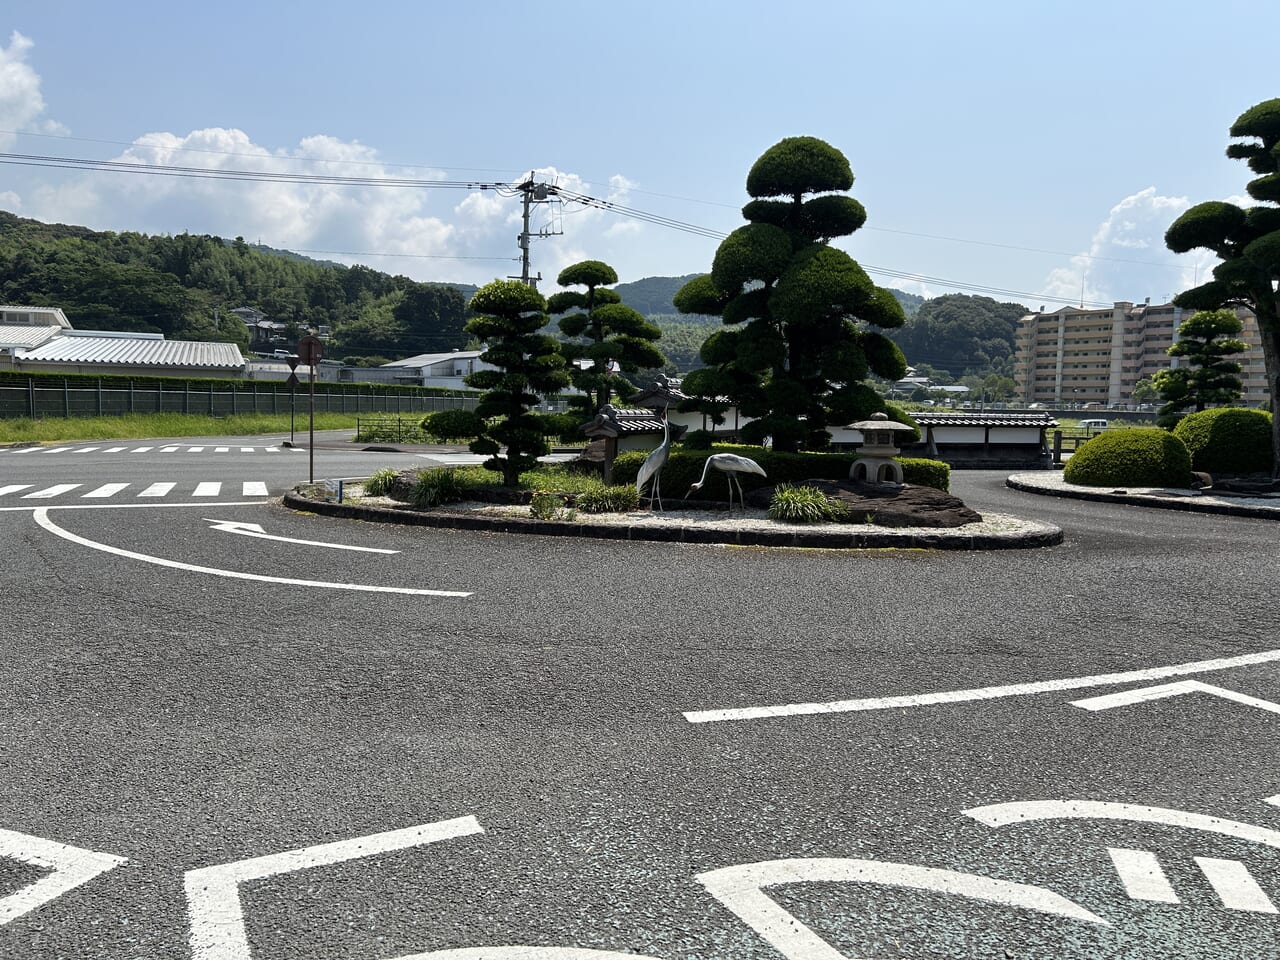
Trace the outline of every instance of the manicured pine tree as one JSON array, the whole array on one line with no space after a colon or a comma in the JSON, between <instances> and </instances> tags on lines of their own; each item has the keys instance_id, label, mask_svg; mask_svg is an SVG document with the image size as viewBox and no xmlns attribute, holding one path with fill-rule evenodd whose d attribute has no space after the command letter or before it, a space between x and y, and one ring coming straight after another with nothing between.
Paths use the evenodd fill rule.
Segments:
<instances>
[{"instance_id":1,"label":"manicured pine tree","mask_svg":"<svg viewBox=\"0 0 1280 960\"><path fill-rule=\"evenodd\" d=\"M605 285L619 282L615 270L604 262L589 260L566 267L556 281L562 287L584 286L586 291L568 290L553 294L548 300L548 310L552 315L567 314L559 322L560 331L571 339L562 343L561 350L570 363L569 372L573 383L585 396L575 399L589 418L609 402L614 394L624 396L633 388L629 380L609 368L615 362L619 371L628 372L665 367L666 359L652 343L661 337L661 330L635 310L621 303L621 297ZM573 361L589 359L592 365L583 369Z\"/></svg>"},{"instance_id":2,"label":"manicured pine tree","mask_svg":"<svg viewBox=\"0 0 1280 960\"><path fill-rule=\"evenodd\" d=\"M1163 402L1157 414L1157 424L1170 429L1191 409L1201 411L1207 407L1232 404L1242 393L1241 364L1229 358L1247 350L1247 345L1238 337L1243 325L1232 309L1197 312L1178 325L1178 340L1167 350L1168 356L1183 358L1189 365L1158 371L1151 379Z\"/></svg>"},{"instance_id":3,"label":"manicured pine tree","mask_svg":"<svg viewBox=\"0 0 1280 960\"><path fill-rule=\"evenodd\" d=\"M545 300L534 288L518 281L496 280L476 291L469 306L478 314L467 323L466 330L487 346L479 358L498 369L477 371L463 378L466 385L486 390L475 411L485 421L501 418L470 444L472 452L490 457L483 466L502 473L504 486L517 487L521 473L536 466L537 458L548 454L541 421L532 408L540 402L540 395L563 389L570 381L555 338L538 332L549 323Z\"/></svg>"},{"instance_id":4,"label":"manicured pine tree","mask_svg":"<svg viewBox=\"0 0 1280 960\"><path fill-rule=\"evenodd\" d=\"M900 326L906 317L892 293L877 286L848 254L830 245L831 239L852 234L866 222L865 208L846 194L854 180L847 158L829 144L809 136L781 140L758 159L748 174L746 188L752 199L741 211L749 224L734 231L717 249L710 274L693 279L676 294L675 303L680 312L719 315L726 326L709 337L701 352L707 368L690 374L685 381L685 393L731 400L745 416L755 418L739 430L745 441L759 443L770 436L776 450L823 449L831 440L827 427L860 420L886 407L865 380L869 371L890 381L904 377L907 364L900 349L884 334L859 328L859 321L881 329Z\"/></svg>"}]
</instances>

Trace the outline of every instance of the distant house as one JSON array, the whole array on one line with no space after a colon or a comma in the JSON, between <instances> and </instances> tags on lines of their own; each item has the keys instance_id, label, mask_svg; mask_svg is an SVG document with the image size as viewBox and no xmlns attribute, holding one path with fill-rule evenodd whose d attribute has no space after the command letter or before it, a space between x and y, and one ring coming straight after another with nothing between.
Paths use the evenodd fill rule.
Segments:
<instances>
[{"instance_id":1,"label":"distant house","mask_svg":"<svg viewBox=\"0 0 1280 960\"><path fill-rule=\"evenodd\" d=\"M0 369L27 372L149 376L190 376L217 378L238 377L243 374L245 363L236 344L227 343L165 340L162 334L74 330L61 309L19 306L0 306Z\"/></svg>"}]
</instances>

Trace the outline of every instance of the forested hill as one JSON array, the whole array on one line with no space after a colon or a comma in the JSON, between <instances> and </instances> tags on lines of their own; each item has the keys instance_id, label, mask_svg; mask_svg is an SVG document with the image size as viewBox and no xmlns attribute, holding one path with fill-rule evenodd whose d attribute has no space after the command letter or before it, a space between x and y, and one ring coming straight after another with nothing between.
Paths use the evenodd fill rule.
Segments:
<instances>
[{"instance_id":1,"label":"forested hill","mask_svg":"<svg viewBox=\"0 0 1280 960\"><path fill-rule=\"evenodd\" d=\"M948 372L953 379L968 374L1011 373L1014 353L1014 341L1018 320L1029 311L1023 304L1009 302L999 302L989 297L950 293L924 301L903 327L888 332L901 348L912 366Z\"/></svg>"},{"instance_id":2,"label":"forested hill","mask_svg":"<svg viewBox=\"0 0 1280 960\"><path fill-rule=\"evenodd\" d=\"M677 277L649 277L637 281L620 283L614 288L625 304L645 315L670 315L676 313L673 301L674 295L683 285L701 274L690 274ZM924 297L889 288L902 305L908 317L912 316L924 301Z\"/></svg>"},{"instance_id":3,"label":"forested hill","mask_svg":"<svg viewBox=\"0 0 1280 960\"><path fill-rule=\"evenodd\" d=\"M160 332L173 339L205 339L247 343L246 327L229 310L243 306L257 307L271 320L291 324L291 335L310 326L329 326L335 344L331 355L389 358L424 352L441 352L465 346L466 301L476 288L462 285L425 284L358 266L348 267L255 249L238 237L232 241L205 235L148 236L136 233L97 232L84 227L43 223L0 211L0 303L60 306L76 328Z\"/></svg>"}]
</instances>

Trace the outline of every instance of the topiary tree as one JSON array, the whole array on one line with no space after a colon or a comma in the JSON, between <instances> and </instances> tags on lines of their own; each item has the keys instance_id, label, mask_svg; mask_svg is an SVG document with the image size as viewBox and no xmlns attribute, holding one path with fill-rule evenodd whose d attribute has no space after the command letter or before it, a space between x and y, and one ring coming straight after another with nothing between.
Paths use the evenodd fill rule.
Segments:
<instances>
[{"instance_id":1,"label":"topiary tree","mask_svg":"<svg viewBox=\"0 0 1280 960\"><path fill-rule=\"evenodd\" d=\"M719 315L727 327L709 337L701 352L708 371L686 377L684 392L729 399L746 416L756 419L740 428L743 439L758 444L771 435L775 449L824 448L831 439L827 426L852 422L884 408L878 395L864 381L869 371L891 381L903 378L907 366L901 350L883 334L859 329L858 321L882 328L899 327L906 318L894 295L874 285L863 269L844 252L829 245L829 240L854 233L867 219L863 206L847 194L854 178L845 155L813 136L784 139L764 153L749 171L746 187L752 199L742 210L748 223L725 238L714 256L711 273L691 280L674 296L680 312Z\"/></svg>"},{"instance_id":2,"label":"topiary tree","mask_svg":"<svg viewBox=\"0 0 1280 960\"><path fill-rule=\"evenodd\" d=\"M1214 474L1242 475L1269 471L1272 460L1272 415L1266 411L1241 408L1217 408L1187 415L1174 427L1173 432L1187 447L1191 456L1193 469Z\"/></svg>"},{"instance_id":3,"label":"topiary tree","mask_svg":"<svg viewBox=\"0 0 1280 960\"><path fill-rule=\"evenodd\" d=\"M1206 406L1228 404L1238 399L1242 391L1241 365L1229 357L1247 351L1247 345L1235 335L1242 331L1242 323L1233 310L1198 311L1179 325L1178 338L1167 351L1169 356L1185 358L1191 366L1171 368L1159 371L1152 378L1153 385L1164 403L1158 411L1157 424L1166 428L1173 428L1188 407L1201 412Z\"/></svg>"},{"instance_id":4,"label":"topiary tree","mask_svg":"<svg viewBox=\"0 0 1280 960\"><path fill-rule=\"evenodd\" d=\"M537 332L549 323L544 299L534 288L518 281L496 280L476 291L469 305L478 314L466 325L466 330L487 345L479 359L498 369L476 371L463 378L467 385L486 390L474 412L484 420L503 418L468 445L474 453L490 456L483 466L502 473L504 486L516 487L521 473L536 466L537 458L549 452L538 415L531 411L543 394L564 388L570 381L555 338Z\"/></svg>"},{"instance_id":5,"label":"topiary tree","mask_svg":"<svg viewBox=\"0 0 1280 960\"><path fill-rule=\"evenodd\" d=\"M1247 193L1261 205L1244 208L1225 202L1202 202L1183 213L1169 228L1165 238L1168 248L1179 254L1196 248L1208 249L1224 261L1214 268L1213 280L1177 295L1173 303L1186 308L1205 310L1244 305L1254 313L1259 327L1273 415L1272 428L1273 459L1270 470L1273 477L1280 477L1280 417L1274 416L1280 391L1280 164L1280 98L1261 102L1243 113L1230 128L1229 135L1249 141L1228 145L1227 157L1245 160L1252 171L1260 176L1247 183Z\"/></svg>"},{"instance_id":6,"label":"topiary tree","mask_svg":"<svg viewBox=\"0 0 1280 960\"><path fill-rule=\"evenodd\" d=\"M1070 483L1091 486L1114 486L1118 485L1187 487L1191 479L1191 457L1184 443L1168 431L1155 427L1109 430L1088 440L1068 459L1064 468L1064 479Z\"/></svg>"},{"instance_id":7,"label":"topiary tree","mask_svg":"<svg viewBox=\"0 0 1280 960\"><path fill-rule=\"evenodd\" d=\"M559 329L567 336L575 339L562 343L561 351L570 363L569 371L573 384L585 395L581 403L585 416L592 416L610 401L613 394L625 395L633 390L630 381L611 370L611 364L624 373L666 366L666 358L652 344L661 337L661 330L633 309L622 304L619 294L603 285L617 283L618 277L613 268L599 261L589 260L565 268L556 279L561 287L583 286L586 291L561 291L548 299L548 311L555 316L576 310L559 321ZM589 358L591 366L583 369L573 361Z\"/></svg>"}]
</instances>

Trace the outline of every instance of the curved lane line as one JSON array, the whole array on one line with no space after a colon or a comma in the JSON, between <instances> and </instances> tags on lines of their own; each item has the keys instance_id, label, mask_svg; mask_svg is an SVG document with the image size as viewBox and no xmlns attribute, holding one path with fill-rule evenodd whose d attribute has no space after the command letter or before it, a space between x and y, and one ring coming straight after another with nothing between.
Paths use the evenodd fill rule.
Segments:
<instances>
[{"instance_id":1,"label":"curved lane line","mask_svg":"<svg viewBox=\"0 0 1280 960\"><path fill-rule=\"evenodd\" d=\"M48 532L78 545L110 554L174 569L236 579L289 585L365 592L465 598L471 596L472 592L448 591L308 580L260 575L183 563L126 550L86 539L62 528L49 519L47 508L37 508L33 513L34 520Z\"/></svg>"},{"instance_id":2,"label":"curved lane line","mask_svg":"<svg viewBox=\"0 0 1280 960\"><path fill-rule=\"evenodd\" d=\"M1117 673L933 693L847 700L822 703L804 703L684 712L684 716L691 724L817 714L899 709L1011 697L1151 680L1218 671L1280 661L1280 648L1251 654Z\"/></svg>"}]
</instances>

